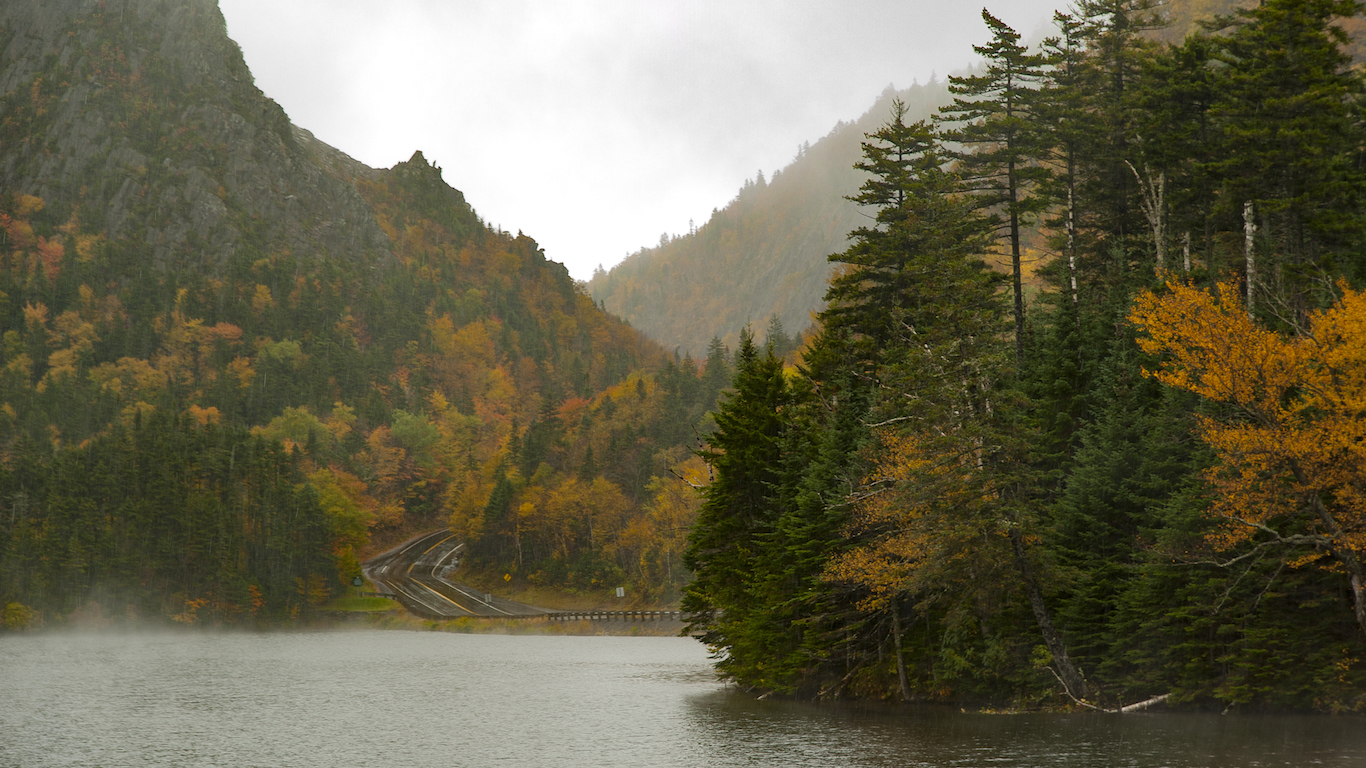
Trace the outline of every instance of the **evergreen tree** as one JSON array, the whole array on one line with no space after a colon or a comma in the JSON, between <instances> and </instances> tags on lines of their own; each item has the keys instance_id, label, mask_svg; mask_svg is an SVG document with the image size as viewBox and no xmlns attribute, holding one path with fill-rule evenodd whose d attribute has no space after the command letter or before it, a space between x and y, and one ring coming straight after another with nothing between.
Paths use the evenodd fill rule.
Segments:
<instances>
[{"instance_id":1,"label":"evergreen tree","mask_svg":"<svg viewBox=\"0 0 1366 768\"><path fill-rule=\"evenodd\" d=\"M1130 160L1133 143L1143 138L1136 135L1137 93L1145 62L1156 46L1145 34L1162 26L1156 0L1083 0L1077 4L1077 19L1086 54L1076 85L1084 89L1088 117L1094 130L1079 147L1084 169L1078 189L1077 219L1084 257L1077 263L1084 282L1089 282L1100 303L1106 301L1105 293L1117 291L1122 295L1132 291L1133 265L1140 262L1131 256L1138 236L1145 231L1138 188Z\"/></svg>"},{"instance_id":2,"label":"evergreen tree","mask_svg":"<svg viewBox=\"0 0 1366 768\"><path fill-rule=\"evenodd\" d=\"M957 96L952 104L940 110L938 119L958 124L946 137L966 148L957 155L959 172L965 177L965 185L976 193L982 207L1002 210L997 222L1008 244L1012 266L1015 334L1015 353L1017 364L1023 356L1025 317L1022 270L1021 228L1043 209L1043 198L1030 193L1046 173L1037 161L1044 155L1036 124L1036 93L1044 77L1045 56L1031 53L1019 41L1019 34L984 9L981 16L993 35L991 42L973 49L985 58L985 73L978 75L949 77L949 91Z\"/></svg>"},{"instance_id":3,"label":"evergreen tree","mask_svg":"<svg viewBox=\"0 0 1366 768\"><path fill-rule=\"evenodd\" d=\"M872 174L852 200L860 205L876 207L876 226L857 229L850 234L855 244L829 260L848 266L832 277L821 319L828 333L845 334L859 365L875 366L883 360L889 344L906 333L968 318L941 314L950 307L969 314L994 301L995 288L980 257L988 248L990 224L962 194L958 177L943 168L946 161L932 127L924 122L905 124L905 104L895 100L889 120L864 143L865 158L857 167ZM966 280L970 274L983 278Z\"/></svg>"},{"instance_id":4,"label":"evergreen tree","mask_svg":"<svg viewBox=\"0 0 1366 768\"><path fill-rule=\"evenodd\" d=\"M1194 468L1189 439L1191 400L1166 391L1141 375L1140 356L1130 336L1113 342L1120 348L1110 355L1097 384L1098 414L1081 433L1079 450L1068 468L1065 484L1051 510L1050 537L1066 586L1063 590L1058 622L1083 667L1114 679L1117 664L1111 645L1124 640L1116 631L1116 618L1125 592L1147 556L1141 541L1160 525L1156 510L1178 492Z\"/></svg>"},{"instance_id":5,"label":"evergreen tree","mask_svg":"<svg viewBox=\"0 0 1366 768\"><path fill-rule=\"evenodd\" d=\"M849 651L830 641L852 622L850 601L825 578L826 565L849 545L844 532L849 521L850 498L867 471L868 421L873 388L847 368L839 372L840 380L821 386L804 377L794 383L794 406L789 411L783 450L782 478L778 488L782 509L772 531L762 538L763 573L754 590L766 606L760 626L765 640L762 658L767 688L788 694L800 690L815 693L838 677Z\"/></svg>"},{"instance_id":6,"label":"evergreen tree","mask_svg":"<svg viewBox=\"0 0 1366 768\"><path fill-rule=\"evenodd\" d=\"M930 126L907 123L902 105L868 138L859 168L871 174L854 200L875 209L875 224L853 231L827 295L829 306L792 382L747 350L712 458L719 479L691 536L699 578L685 604L731 678L756 690L809 695L1002 699L1065 694L1088 705L1113 706L1166 693L1180 704L1348 707L1361 690L1358 557L1329 540L1351 493L1316 490L1300 505L1285 500L1315 483L1346 483L1356 465L1327 457L1359 451L1350 416L1316 440L1270 439L1253 450L1235 440L1249 433L1226 406L1202 404L1162 383L1196 382L1159 373L1136 345L1129 317L1136 295L1179 270L1196 283L1244 267L1244 225L1253 223L1259 311L1294 326L1329 295L1332 275L1359 272L1359 82L1345 66L1332 18L1358 10L1357 2L1269 0L1222 23L1222 32L1162 48L1146 34L1159 23L1153 0L1084 0L1034 58L994 16L987 74L956 80L958 141L982 137L958 162L967 183L945 169L950 159ZM1010 313L1001 280L981 262L993 242L1042 218L1058 259L1026 318L1017 279ZM1287 450L1313 455L1317 474L1299 479L1248 469ZM1285 364L1248 378L1265 384L1275 371L1327 375L1322 364ZM1314 542L1322 549L1291 558L1273 556L1274 545ZM1192 435L1219 427L1220 454L1201 448ZM1043 74L1012 101L999 88ZM1275 409L1311 392L1293 389L1264 403ZM1253 526L1230 513L1260 499ZM1266 343L1200 358L1215 364ZM1332 334L1317 333L1314 348L1328 349ZM1014 314L1014 356L1006 331Z\"/></svg>"},{"instance_id":7,"label":"evergreen tree","mask_svg":"<svg viewBox=\"0 0 1366 768\"><path fill-rule=\"evenodd\" d=\"M799 339L794 339L788 335L778 315L774 314L770 318L769 325L765 335L765 344L772 347L776 356L783 359L798 346Z\"/></svg>"},{"instance_id":8,"label":"evergreen tree","mask_svg":"<svg viewBox=\"0 0 1366 768\"><path fill-rule=\"evenodd\" d=\"M712 467L713 479L704 492L704 501L690 535L682 560L695 577L685 590L682 607L690 616L688 629L710 646L726 653L719 663L721 672L748 685L772 685L762 674L762 656L746 655L756 614L765 610L755 594L754 586L766 576L761 554L763 538L771 533L780 513L777 496L787 422L785 410L793 400L781 363L769 350L760 352L747 328L741 336L732 391L715 411L716 430L708 437L708 447L700 453Z\"/></svg>"},{"instance_id":9,"label":"evergreen tree","mask_svg":"<svg viewBox=\"0 0 1366 768\"><path fill-rule=\"evenodd\" d=\"M1322 304L1329 287L1324 274L1340 271L1359 276L1366 273L1362 244L1366 230L1361 204L1366 176L1360 164L1363 80L1342 48L1347 36L1333 21L1360 13L1362 4L1353 0L1268 0L1252 9L1239 11L1226 34L1216 38L1215 60L1223 64L1220 97L1211 109L1224 137L1225 149L1213 166L1224 182L1222 198L1227 214L1251 204L1250 213L1258 230L1259 252L1271 262L1256 270L1253 254L1247 260L1250 297L1265 291L1262 300L1276 303L1269 310L1292 322L1301 323L1309 309Z\"/></svg>"},{"instance_id":10,"label":"evergreen tree","mask_svg":"<svg viewBox=\"0 0 1366 768\"><path fill-rule=\"evenodd\" d=\"M1054 19L1059 35L1043 40L1042 53L1045 75L1040 91L1034 97L1034 121L1043 160L1045 173L1039 185L1041 195L1059 213L1046 222L1059 233L1052 245L1064 256L1066 268L1062 282L1075 311L1079 308L1078 264L1080 249L1078 208L1084 149L1094 138L1095 124L1087 113L1085 52L1083 46L1081 22L1069 14L1055 12Z\"/></svg>"},{"instance_id":11,"label":"evergreen tree","mask_svg":"<svg viewBox=\"0 0 1366 768\"><path fill-rule=\"evenodd\" d=\"M729 384L734 373L730 359L730 352L719 338L713 337L708 346L707 355L703 363L701 397L704 407L709 411L716 404L721 393Z\"/></svg>"}]
</instances>

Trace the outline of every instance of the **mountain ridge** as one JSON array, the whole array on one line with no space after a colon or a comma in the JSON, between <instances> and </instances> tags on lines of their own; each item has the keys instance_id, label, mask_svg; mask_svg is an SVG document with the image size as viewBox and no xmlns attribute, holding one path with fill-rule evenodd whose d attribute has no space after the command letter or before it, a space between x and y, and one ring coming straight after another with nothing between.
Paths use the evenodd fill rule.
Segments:
<instances>
[{"instance_id":1,"label":"mountain ridge","mask_svg":"<svg viewBox=\"0 0 1366 768\"><path fill-rule=\"evenodd\" d=\"M863 173L854 168L864 135L885 118L894 97L905 101L915 119L927 119L948 97L946 83L936 80L898 91L889 85L870 109L854 121L841 121L816 143L803 146L793 161L766 180L762 174L746 183L732 200L692 233L664 240L656 247L641 249L607 271L595 273L587 285L596 301L667 347L696 356L704 352L713 336L734 349L742 328L751 324L760 339L774 316L790 334L802 331L810 323L812 314L821 308L831 268L825 257L845 249L848 232L867 223L866 214L846 198L862 183Z\"/></svg>"},{"instance_id":2,"label":"mountain ridge","mask_svg":"<svg viewBox=\"0 0 1366 768\"><path fill-rule=\"evenodd\" d=\"M875 129L886 117L891 96L898 96L909 106L908 120L928 119L950 99L945 81L933 81L896 92L890 85L867 112L851 122L840 121L832 131L809 148L822 157L801 154L765 184L762 178L747 181L735 198L694 231L639 250L608 270L595 273L588 284L594 299L668 348L699 355L713 337L735 349L741 329L750 324L761 341L771 316L777 316L787 333L799 333L824 306L823 295L832 268L825 257L845 250L848 232L870 221L843 197L855 194L865 176L851 167L859 160L861 135ZM1161 5L1169 25L1146 33L1153 39L1176 43L1199 30L1201 21L1251 6L1251 0L1176 0ZM1338 21L1352 39L1347 48L1357 62L1366 61L1366 17ZM792 177L815 171L813 159L824 163L825 179L803 179L808 189L795 192Z\"/></svg>"},{"instance_id":3,"label":"mountain ridge","mask_svg":"<svg viewBox=\"0 0 1366 768\"><path fill-rule=\"evenodd\" d=\"M691 501L671 497L665 479L691 459L684 446L722 386L703 382L697 366L675 365L657 343L600 310L533 238L490 228L420 151L389 169L371 169L297 126L256 86L214 0L15 0L0 7L0 603L55 622L83 610L218 623L283 623L308 614L358 574L360 552L413 530L456 524L469 545L467 560L526 581L577 589L607 580L654 599L676 593L685 575L673 568ZM708 382L727 378L719 361Z\"/></svg>"},{"instance_id":4,"label":"mountain ridge","mask_svg":"<svg viewBox=\"0 0 1366 768\"><path fill-rule=\"evenodd\" d=\"M114 240L133 229L146 229L156 262L166 262L194 236L196 251L223 259L243 238L283 242L293 250L356 259L375 258L389 246L351 186L320 172L300 155L291 123L280 106L258 91L238 49L226 35L226 25L216 3L197 1L167 5L150 0L123 5L120 21L132 14L138 22L111 27L102 3L62 0L50 3L12 3L0 18L0 24L10 31L3 58L9 64L0 78L0 93L10 97L25 82L35 97L28 136L17 152L9 151L0 173L8 187L41 197L51 205L103 212L101 228ZM166 78L188 101L179 111L150 98L135 99L130 109L120 96L154 77ZM156 182L163 190L159 200L139 200L138 185ZM231 220L227 209L240 206L252 220ZM122 34L116 46L102 36L115 28ZM111 181L92 189L79 182L91 178ZM214 146L227 150L221 158L200 148ZM172 208L187 208L190 216L177 218ZM167 135L162 128L175 123L175 135ZM338 218L345 226L330 226Z\"/></svg>"}]
</instances>

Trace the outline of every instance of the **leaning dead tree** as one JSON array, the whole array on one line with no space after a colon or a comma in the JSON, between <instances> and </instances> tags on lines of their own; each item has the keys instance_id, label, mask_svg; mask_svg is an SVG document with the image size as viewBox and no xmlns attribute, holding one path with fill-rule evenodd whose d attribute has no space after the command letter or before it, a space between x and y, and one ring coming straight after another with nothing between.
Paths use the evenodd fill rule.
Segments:
<instances>
[{"instance_id":1,"label":"leaning dead tree","mask_svg":"<svg viewBox=\"0 0 1366 768\"><path fill-rule=\"evenodd\" d=\"M1156 273L1160 277L1166 272L1165 195L1165 171L1159 172L1155 180L1146 162L1144 166L1144 173L1140 174L1136 167L1126 159L1125 163L1133 173L1140 187L1142 207L1153 234L1156 256Z\"/></svg>"}]
</instances>

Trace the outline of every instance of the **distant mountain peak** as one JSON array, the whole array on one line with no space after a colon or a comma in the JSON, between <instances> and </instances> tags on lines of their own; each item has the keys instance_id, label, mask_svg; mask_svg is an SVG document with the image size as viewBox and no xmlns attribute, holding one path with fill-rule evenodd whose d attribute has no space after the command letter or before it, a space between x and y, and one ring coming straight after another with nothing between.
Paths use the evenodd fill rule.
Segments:
<instances>
[{"instance_id":1,"label":"distant mountain peak","mask_svg":"<svg viewBox=\"0 0 1366 768\"><path fill-rule=\"evenodd\" d=\"M948 98L946 86L938 81L898 91L890 84L868 111L856 121L839 121L827 136L810 145L804 143L789 166L747 181L726 208L714 211L709 221L681 236L662 240L658 246L639 250L607 272L596 271L588 284L593 299L666 347L701 355L714 337L734 349L741 329L750 324L761 334L775 316L786 331L797 333L810 325L812 314L822 308L831 266L826 256L845 250L848 232L867 223L866 215L845 198L856 193L865 176L852 166L861 158L861 141L886 118L891 100L900 96L916 116L926 118Z\"/></svg>"}]
</instances>

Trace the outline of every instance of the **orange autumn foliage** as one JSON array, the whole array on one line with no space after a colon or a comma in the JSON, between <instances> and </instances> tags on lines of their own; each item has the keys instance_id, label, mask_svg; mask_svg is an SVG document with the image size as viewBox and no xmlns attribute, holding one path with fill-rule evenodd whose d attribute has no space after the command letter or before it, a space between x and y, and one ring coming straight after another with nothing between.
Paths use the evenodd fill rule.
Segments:
<instances>
[{"instance_id":1,"label":"orange autumn foliage","mask_svg":"<svg viewBox=\"0 0 1366 768\"><path fill-rule=\"evenodd\" d=\"M49 283L55 282L61 271L62 261L65 256L65 248L62 242L58 239L49 240L40 236L38 240L37 247L40 262L45 276Z\"/></svg>"},{"instance_id":2,"label":"orange autumn foliage","mask_svg":"<svg viewBox=\"0 0 1366 768\"><path fill-rule=\"evenodd\" d=\"M864 610L884 610L896 597L907 594L932 595L936 587L952 582L976 584L979 588L1009 581L1000 570L1008 543L1005 524L989 474L982 471L972 436L886 431L880 434L874 469L867 475L851 519L851 532L861 536L860 544L833 558L826 570L826 576L835 581L858 586L867 593L860 606Z\"/></svg>"},{"instance_id":3,"label":"orange autumn foliage","mask_svg":"<svg viewBox=\"0 0 1366 768\"><path fill-rule=\"evenodd\" d=\"M1329 567L1346 568L1352 578L1359 622L1366 616L1366 592L1360 559L1366 554L1366 294L1339 283L1343 297L1332 306L1311 314L1306 332L1290 337L1268 330L1249 318L1234 285L1220 284L1213 292L1170 283L1166 294L1146 293L1139 297L1129 317L1145 335L1137 341L1145 352L1167 356L1160 368L1147 375L1231 408L1222 415L1201 417L1199 429L1201 438L1215 450L1219 462L1204 474L1212 509L1220 525L1207 539L1217 550L1228 550L1259 535L1276 543L1310 545L1338 561Z\"/></svg>"},{"instance_id":4,"label":"orange autumn foliage","mask_svg":"<svg viewBox=\"0 0 1366 768\"><path fill-rule=\"evenodd\" d=\"M211 406L204 408L196 404L191 404L187 410L187 413L199 427L206 427L210 425L218 425L221 421L222 415L218 408Z\"/></svg>"}]
</instances>

